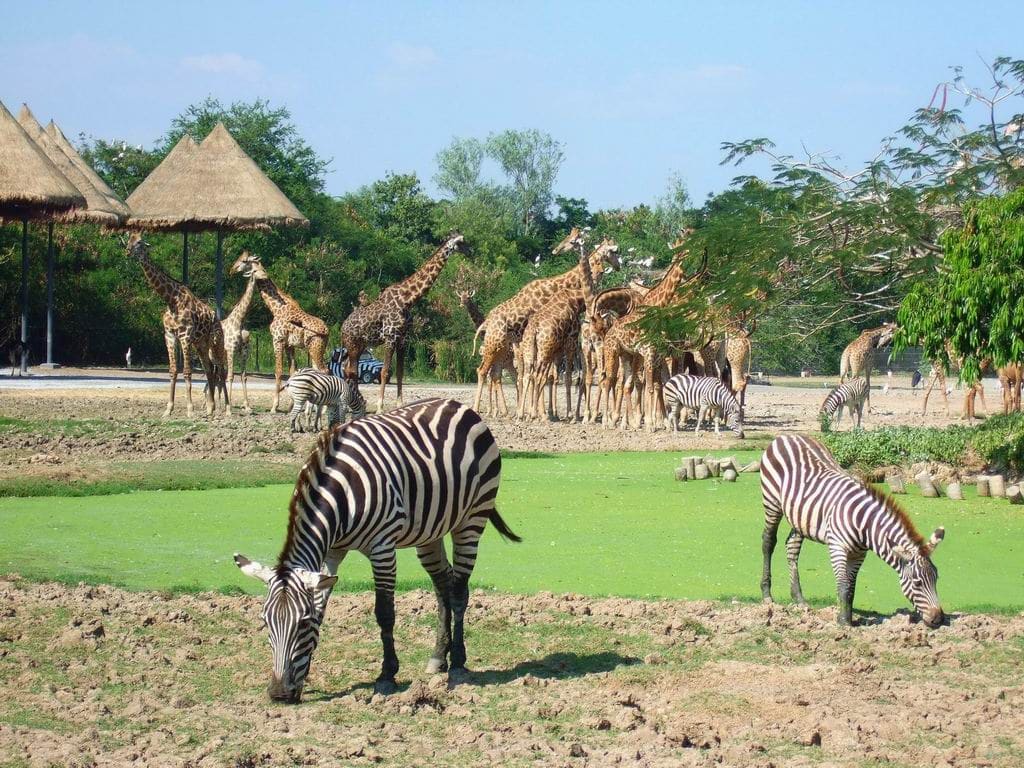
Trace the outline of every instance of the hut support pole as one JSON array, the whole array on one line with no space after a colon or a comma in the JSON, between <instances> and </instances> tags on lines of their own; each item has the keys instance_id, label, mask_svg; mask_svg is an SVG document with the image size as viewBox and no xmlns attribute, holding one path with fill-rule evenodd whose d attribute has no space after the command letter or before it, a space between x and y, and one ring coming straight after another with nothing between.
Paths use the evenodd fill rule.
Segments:
<instances>
[{"instance_id":1,"label":"hut support pole","mask_svg":"<svg viewBox=\"0 0 1024 768\"><path fill-rule=\"evenodd\" d=\"M27 373L28 363L28 274L29 267L28 254L28 219L23 219L22 245L21 311L21 343L22 347L20 365L20 370L23 375Z\"/></svg>"},{"instance_id":2,"label":"hut support pole","mask_svg":"<svg viewBox=\"0 0 1024 768\"><path fill-rule=\"evenodd\" d=\"M45 367L52 368L59 367L54 363L53 356L54 328L55 324L54 309L55 251L53 236L54 224L51 220L48 224L47 269L47 324L46 347L46 358Z\"/></svg>"},{"instance_id":3,"label":"hut support pole","mask_svg":"<svg viewBox=\"0 0 1024 768\"><path fill-rule=\"evenodd\" d=\"M223 294L223 230L217 229L216 260L216 286L215 293L217 318L222 320L223 314L222 306Z\"/></svg>"},{"instance_id":4,"label":"hut support pole","mask_svg":"<svg viewBox=\"0 0 1024 768\"><path fill-rule=\"evenodd\" d=\"M188 286L189 280L189 253L188 232L184 230L183 235L182 270L182 283L186 286Z\"/></svg>"}]
</instances>

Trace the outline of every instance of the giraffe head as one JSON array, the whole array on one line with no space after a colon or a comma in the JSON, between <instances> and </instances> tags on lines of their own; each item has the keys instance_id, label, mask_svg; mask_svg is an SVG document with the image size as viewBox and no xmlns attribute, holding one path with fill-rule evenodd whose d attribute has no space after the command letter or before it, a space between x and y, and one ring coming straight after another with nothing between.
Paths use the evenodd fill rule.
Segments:
<instances>
[{"instance_id":1,"label":"giraffe head","mask_svg":"<svg viewBox=\"0 0 1024 768\"><path fill-rule=\"evenodd\" d=\"M126 246L128 254L137 258L144 255L148 252L148 245L144 240L141 233L135 231L127 238Z\"/></svg>"},{"instance_id":2,"label":"giraffe head","mask_svg":"<svg viewBox=\"0 0 1024 768\"><path fill-rule=\"evenodd\" d=\"M619 247L613 239L606 237L601 242L590 255L589 263L591 271L596 274L612 270L617 270L621 268L621 262L618 255L619 251Z\"/></svg>"},{"instance_id":3,"label":"giraffe head","mask_svg":"<svg viewBox=\"0 0 1024 768\"><path fill-rule=\"evenodd\" d=\"M243 251L239 258L235 261L230 270L231 274L241 274L246 277L254 276L258 279L263 279L267 278L267 274L261 263L260 257L247 251Z\"/></svg>"},{"instance_id":4,"label":"giraffe head","mask_svg":"<svg viewBox=\"0 0 1024 768\"><path fill-rule=\"evenodd\" d=\"M458 232L453 230L448 236L441 249L447 257L457 250L464 250L465 246L465 237Z\"/></svg>"},{"instance_id":5,"label":"giraffe head","mask_svg":"<svg viewBox=\"0 0 1024 768\"><path fill-rule=\"evenodd\" d=\"M575 248L579 247L582 236L581 230L577 227L573 227L563 240L553 247L551 253L554 255L565 253Z\"/></svg>"},{"instance_id":6,"label":"giraffe head","mask_svg":"<svg viewBox=\"0 0 1024 768\"><path fill-rule=\"evenodd\" d=\"M669 249L673 252L682 248L685 246L689 238L695 230L691 227L685 227L678 231L676 240L669 245Z\"/></svg>"},{"instance_id":7,"label":"giraffe head","mask_svg":"<svg viewBox=\"0 0 1024 768\"><path fill-rule=\"evenodd\" d=\"M898 326L892 322L883 324L879 329L876 329L877 334L874 346L878 348L887 346L891 343Z\"/></svg>"}]
</instances>

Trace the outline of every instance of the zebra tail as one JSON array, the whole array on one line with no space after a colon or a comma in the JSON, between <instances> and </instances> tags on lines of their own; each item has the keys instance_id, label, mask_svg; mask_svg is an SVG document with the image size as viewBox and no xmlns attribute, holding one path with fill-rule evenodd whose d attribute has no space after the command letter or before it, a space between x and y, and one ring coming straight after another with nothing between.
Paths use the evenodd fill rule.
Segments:
<instances>
[{"instance_id":1,"label":"zebra tail","mask_svg":"<svg viewBox=\"0 0 1024 768\"><path fill-rule=\"evenodd\" d=\"M514 542L521 542L522 538L515 534L507 525L496 509L490 512L489 517L491 523L500 535L507 540Z\"/></svg>"}]
</instances>

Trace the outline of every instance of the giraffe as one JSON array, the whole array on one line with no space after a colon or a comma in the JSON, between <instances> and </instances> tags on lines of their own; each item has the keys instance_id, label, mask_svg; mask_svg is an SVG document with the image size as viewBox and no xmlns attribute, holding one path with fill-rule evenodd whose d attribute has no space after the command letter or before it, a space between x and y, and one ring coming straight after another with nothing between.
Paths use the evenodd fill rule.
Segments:
<instances>
[{"instance_id":1,"label":"giraffe","mask_svg":"<svg viewBox=\"0 0 1024 768\"><path fill-rule=\"evenodd\" d=\"M283 358L288 357L290 370L294 368L295 349L301 347L306 348L312 367L322 371L327 371L324 355L328 340L328 329L323 320L304 311L293 298L277 287L264 268L259 257L246 250L232 266L231 272L255 278L255 286L272 315L272 319L269 327L275 354L275 383L271 413L278 411L283 374Z\"/></svg>"},{"instance_id":2,"label":"giraffe","mask_svg":"<svg viewBox=\"0 0 1024 768\"><path fill-rule=\"evenodd\" d=\"M601 392L600 383L603 373L603 351L604 337L616 319L625 316L650 289L642 284L631 284L626 286L606 289L598 293L586 307L586 313L580 329L580 340L582 367L582 379L578 390L576 408L577 419L581 419L586 423L594 422L601 407ZM592 403L592 388L596 379L598 386L598 396L596 404ZM585 402L585 409L580 408Z\"/></svg>"},{"instance_id":3,"label":"giraffe","mask_svg":"<svg viewBox=\"0 0 1024 768\"><path fill-rule=\"evenodd\" d=\"M1004 414L1021 411L1021 399L1022 377L1024 373L1024 367L1017 363L1010 363L997 369L997 375L1001 384Z\"/></svg>"},{"instance_id":4,"label":"giraffe","mask_svg":"<svg viewBox=\"0 0 1024 768\"><path fill-rule=\"evenodd\" d=\"M949 404L945 369L943 364L938 358L932 361L931 375L928 386L925 390L922 415L927 414L927 405L929 397L936 383L939 383L944 400L946 416L949 416ZM961 419L975 419L975 399L980 395L983 407L988 410L985 400L983 383L979 380L966 389ZM962 359L954 354L952 346L948 340L944 345L947 357L951 364L951 371L962 369ZM986 358L981 361L979 368L982 376L991 369L991 359Z\"/></svg>"},{"instance_id":5,"label":"giraffe","mask_svg":"<svg viewBox=\"0 0 1024 768\"><path fill-rule=\"evenodd\" d=\"M604 338L604 372L602 380L603 426L610 429L620 416L625 388L625 365L632 369L634 387L639 389L638 403L641 420L644 414L644 396L648 401L648 430L654 430L656 420L653 416L659 395L655 385L660 384L660 363L652 345L644 340L638 324L639 319L648 308L669 306L674 300L680 286L701 278L706 270L706 255L698 272L688 277L684 274L683 261L688 252L685 248L685 240L693 230L685 230L672 248L679 250L671 265L662 278L625 317L614 324ZM615 406L614 417L609 413L612 382L619 382L615 388ZM622 422L623 429L628 428L628 415ZM642 385L638 378L641 372L645 375Z\"/></svg>"},{"instance_id":6,"label":"giraffe","mask_svg":"<svg viewBox=\"0 0 1024 768\"><path fill-rule=\"evenodd\" d=\"M565 380L566 414L572 418L571 389L572 370L580 329L580 313L587 303L593 303L593 279L582 238L578 238L576 243L579 249L579 265L583 278L577 286L569 286L554 296L528 320L520 345L522 349L523 395L517 404L517 416L522 419L527 417L527 409L531 419L540 419L540 405L544 387L549 386L548 419L555 419L554 392L557 386L558 361L563 363Z\"/></svg>"},{"instance_id":7,"label":"giraffe","mask_svg":"<svg viewBox=\"0 0 1024 768\"><path fill-rule=\"evenodd\" d=\"M411 308L432 286L452 253L463 246L464 240L462 234L452 233L431 256L409 277L384 289L376 300L355 308L341 326L342 346L346 349L347 359L345 369L346 377L355 379L360 355L370 346L383 344L384 348L377 413L383 413L385 392L393 357L396 365L397 401L399 408L404 403L402 394L406 338L412 321Z\"/></svg>"},{"instance_id":8,"label":"giraffe","mask_svg":"<svg viewBox=\"0 0 1024 768\"><path fill-rule=\"evenodd\" d=\"M864 377L868 387L866 402L868 412L871 413L870 396L870 377L871 371L874 366L874 353L876 349L889 345L896 330L896 323L886 323L879 327L865 330L843 350L840 363L840 382L844 381L846 377Z\"/></svg>"},{"instance_id":9,"label":"giraffe","mask_svg":"<svg viewBox=\"0 0 1024 768\"><path fill-rule=\"evenodd\" d=\"M502 364L513 355L517 363L517 397L522 397L524 384L519 348L527 322L533 313L545 306L552 297L569 289L579 289L582 276L581 266L577 265L561 275L531 281L514 296L492 309L474 337L474 352L477 337L483 332L485 339L480 350L481 364L477 369L478 385L474 408L479 410L484 384L488 382L489 402L493 414L496 401L501 403L503 415L508 416L509 412L501 385ZM618 245L606 237L588 257L591 271L597 280L603 273L606 260L611 269L619 269ZM579 229L574 228L565 239L554 248L552 253L562 253L575 246L580 237Z\"/></svg>"},{"instance_id":10,"label":"giraffe","mask_svg":"<svg viewBox=\"0 0 1024 768\"><path fill-rule=\"evenodd\" d=\"M128 240L128 253L140 263L145 277L152 289L163 299L167 306L162 318L169 363L169 397L164 416L169 417L173 410L178 371L177 366L176 344L181 347L187 398L186 413L189 418L194 414L192 396L192 366L193 352L199 357L208 381L205 394L207 416L212 416L216 408L216 392L222 392L225 411L229 411L230 405L224 381L226 363L223 330L212 307L200 300L183 284L171 277L149 259L147 243L137 233Z\"/></svg>"},{"instance_id":11,"label":"giraffe","mask_svg":"<svg viewBox=\"0 0 1024 768\"><path fill-rule=\"evenodd\" d=\"M230 400L233 396L234 372L234 360L237 352L240 363L244 407L247 413L252 412L247 392L247 366L250 338L249 331L242 328L244 320L253 300L256 282L255 272L250 270L245 291L228 316L221 321L227 362L227 383Z\"/></svg>"}]
</instances>

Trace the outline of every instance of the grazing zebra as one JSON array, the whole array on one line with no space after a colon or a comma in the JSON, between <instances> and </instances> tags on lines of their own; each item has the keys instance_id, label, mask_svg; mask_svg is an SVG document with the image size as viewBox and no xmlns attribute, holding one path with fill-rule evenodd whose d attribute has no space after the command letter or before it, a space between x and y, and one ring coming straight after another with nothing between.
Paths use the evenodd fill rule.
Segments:
<instances>
[{"instance_id":1,"label":"grazing zebra","mask_svg":"<svg viewBox=\"0 0 1024 768\"><path fill-rule=\"evenodd\" d=\"M719 434L719 420L714 415L716 411L724 418L728 426L740 439L744 438L740 405L730 390L718 378L679 374L670 378L664 386L664 394L667 414L666 425L670 430L679 431L680 412L684 408L697 411L697 420L696 433L700 434L701 427L706 416L711 416L714 423L715 434Z\"/></svg>"},{"instance_id":2,"label":"grazing zebra","mask_svg":"<svg viewBox=\"0 0 1024 768\"><path fill-rule=\"evenodd\" d=\"M898 573L901 589L930 628L940 626L944 616L936 589L937 571L930 557L945 531L940 526L926 542L906 514L891 497L843 472L826 448L814 438L796 435L781 435L775 438L764 453L761 464L761 486L765 517L762 547L764 560L761 586L764 599L771 602L771 558L776 545L778 527L784 514L792 526L786 545L793 601L805 604L799 581L798 562L802 541L807 538L827 545L837 584L840 624L850 625L857 574L868 551L873 551Z\"/></svg>"},{"instance_id":3,"label":"grazing zebra","mask_svg":"<svg viewBox=\"0 0 1024 768\"><path fill-rule=\"evenodd\" d=\"M844 404L848 409L851 418L854 422L854 428L860 428L863 410L868 392L868 385L866 379L858 377L849 380L833 389L828 395L822 405L819 413L822 418L821 430L826 431L826 424L838 426L842 413Z\"/></svg>"},{"instance_id":4,"label":"grazing zebra","mask_svg":"<svg viewBox=\"0 0 1024 768\"><path fill-rule=\"evenodd\" d=\"M469 596L468 582L476 560L478 543L489 520L503 538L520 542L496 511L501 461L496 441L478 413L454 400L428 399L382 414L350 422L331 432L321 433L318 444L301 471L292 498L286 540L275 567L263 566L236 553L235 562L244 573L263 580L270 588L263 611L273 651L273 671L269 689L271 699L298 702L339 566L348 551L356 550L370 558L376 590L375 615L381 631L384 661L374 691L393 693L399 664L393 641L396 549L414 546L435 587L439 620L434 651L426 667L431 674L448 669L449 652L452 680L465 674L464 616ZM448 565L443 536L451 533L454 564Z\"/></svg>"},{"instance_id":5,"label":"grazing zebra","mask_svg":"<svg viewBox=\"0 0 1024 768\"><path fill-rule=\"evenodd\" d=\"M298 370L289 378L285 385L292 399L293 404L289 414L292 432L299 431L299 422L303 409L308 406L316 410L314 431L319 431L322 406L326 405L329 411L328 426L342 421L348 413L354 418L360 418L366 415L366 404L355 381L335 376L331 374L311 368Z\"/></svg>"}]
</instances>

